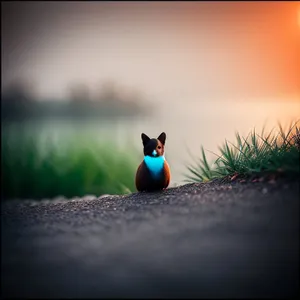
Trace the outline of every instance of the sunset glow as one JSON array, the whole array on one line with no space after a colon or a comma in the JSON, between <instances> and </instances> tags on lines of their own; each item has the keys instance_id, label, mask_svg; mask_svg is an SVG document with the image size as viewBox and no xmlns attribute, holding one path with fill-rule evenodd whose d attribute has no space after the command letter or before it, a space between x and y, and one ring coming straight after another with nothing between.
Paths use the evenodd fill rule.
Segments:
<instances>
[{"instance_id":1,"label":"sunset glow","mask_svg":"<svg viewBox=\"0 0 300 300\"><path fill-rule=\"evenodd\" d=\"M298 117L300 106L300 56L300 3L291 1L223 2L212 1L186 2L112 2L108 1L42 2L2 2L2 88L7 90L15 80L27 80L34 88L30 89L40 103L45 99L59 102L68 100L70 87L77 84L86 86L90 98L94 99L104 83L113 81L121 90L136 90L146 104L154 107L155 114L147 121L116 125L111 123L103 128L116 128L122 144L124 135L132 137L140 147L140 132L145 131L152 135L165 131L170 135L168 158L173 165L173 182L181 180L181 168L186 158L182 153L182 143L186 143L193 154L198 154L200 144L213 151L226 138L231 138L236 130L246 135L253 126L260 130L265 122L272 128L279 120L285 124ZM92 125L96 137L103 137L99 133L102 126ZM110 132L109 137L117 135Z\"/></svg>"},{"instance_id":2,"label":"sunset glow","mask_svg":"<svg viewBox=\"0 0 300 300\"><path fill-rule=\"evenodd\" d=\"M297 16L298 23L299 29L300 27L300 6L299 4Z\"/></svg>"}]
</instances>

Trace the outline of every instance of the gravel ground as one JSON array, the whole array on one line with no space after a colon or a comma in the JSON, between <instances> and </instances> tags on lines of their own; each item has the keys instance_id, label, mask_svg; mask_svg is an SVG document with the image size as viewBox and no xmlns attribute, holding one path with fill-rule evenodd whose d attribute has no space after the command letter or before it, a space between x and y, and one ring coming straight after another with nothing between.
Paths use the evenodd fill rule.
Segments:
<instances>
[{"instance_id":1,"label":"gravel ground","mask_svg":"<svg viewBox=\"0 0 300 300\"><path fill-rule=\"evenodd\" d=\"M295 296L299 290L299 183L294 179L280 179L274 182L221 183L217 181L204 184L192 184L170 189L160 193L136 193L125 196L87 197L70 200L58 199L51 201L12 201L2 203L1 232L1 277L2 297L71 298L137 297L178 298L222 297L231 298L260 297L285 298Z\"/></svg>"}]
</instances>

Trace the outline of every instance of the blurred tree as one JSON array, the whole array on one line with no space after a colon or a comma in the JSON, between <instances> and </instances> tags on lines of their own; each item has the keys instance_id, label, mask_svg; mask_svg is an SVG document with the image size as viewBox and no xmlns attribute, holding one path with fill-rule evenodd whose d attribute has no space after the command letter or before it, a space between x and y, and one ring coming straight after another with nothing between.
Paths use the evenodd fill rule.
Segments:
<instances>
[{"instance_id":1,"label":"blurred tree","mask_svg":"<svg viewBox=\"0 0 300 300\"><path fill-rule=\"evenodd\" d=\"M33 109L34 103L36 103L35 91L35 87L34 83L24 79L13 80L8 86L7 85L4 89L1 94L1 116L3 120L14 119L23 119L32 116L34 112Z\"/></svg>"},{"instance_id":2,"label":"blurred tree","mask_svg":"<svg viewBox=\"0 0 300 300\"><path fill-rule=\"evenodd\" d=\"M12 104L13 103L21 104L31 102L35 100L35 85L31 82L27 80L21 79L20 79L12 81L6 88L5 87L1 96L1 101L5 102L8 101Z\"/></svg>"},{"instance_id":3,"label":"blurred tree","mask_svg":"<svg viewBox=\"0 0 300 300\"><path fill-rule=\"evenodd\" d=\"M90 92L86 84L82 83L75 83L77 84L72 84L69 88L69 96L71 101L77 103L86 103L91 101Z\"/></svg>"},{"instance_id":4,"label":"blurred tree","mask_svg":"<svg viewBox=\"0 0 300 300\"><path fill-rule=\"evenodd\" d=\"M99 93L98 91L96 100L103 102L108 102L110 103L115 102L119 102L121 99L121 95L120 95L118 87L116 83L112 81L107 81L100 85Z\"/></svg>"}]
</instances>

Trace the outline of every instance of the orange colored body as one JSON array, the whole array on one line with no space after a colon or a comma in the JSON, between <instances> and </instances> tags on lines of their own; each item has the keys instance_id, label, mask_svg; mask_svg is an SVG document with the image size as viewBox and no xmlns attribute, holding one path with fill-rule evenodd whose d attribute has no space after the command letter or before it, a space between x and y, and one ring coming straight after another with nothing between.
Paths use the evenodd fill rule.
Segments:
<instances>
[{"instance_id":1,"label":"orange colored body","mask_svg":"<svg viewBox=\"0 0 300 300\"><path fill-rule=\"evenodd\" d=\"M168 187L170 180L171 175L169 166L166 160L165 159L164 164L164 165L161 176L160 175L159 179L155 179L151 174L147 166L144 161L140 164L137 170L135 181L136 187L138 191L155 191L162 190Z\"/></svg>"}]
</instances>

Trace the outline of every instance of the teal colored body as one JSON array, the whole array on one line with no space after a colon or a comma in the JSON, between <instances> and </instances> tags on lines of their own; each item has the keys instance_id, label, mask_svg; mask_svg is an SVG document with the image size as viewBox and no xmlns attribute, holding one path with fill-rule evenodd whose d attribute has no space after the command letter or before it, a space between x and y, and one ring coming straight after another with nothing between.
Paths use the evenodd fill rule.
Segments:
<instances>
[{"instance_id":1,"label":"teal colored body","mask_svg":"<svg viewBox=\"0 0 300 300\"><path fill-rule=\"evenodd\" d=\"M164 167L165 158L164 156L154 157L148 156L144 156L144 161L149 170L151 174L154 178L159 179L161 175L162 171Z\"/></svg>"}]
</instances>

